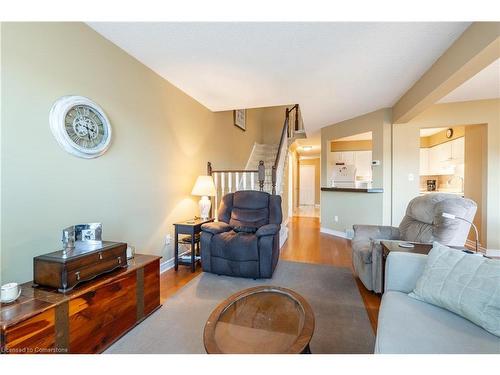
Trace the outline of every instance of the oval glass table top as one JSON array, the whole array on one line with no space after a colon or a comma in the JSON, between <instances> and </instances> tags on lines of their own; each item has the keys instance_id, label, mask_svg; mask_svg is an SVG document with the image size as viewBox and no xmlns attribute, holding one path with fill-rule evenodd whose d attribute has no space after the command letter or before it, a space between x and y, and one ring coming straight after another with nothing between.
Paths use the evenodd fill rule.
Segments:
<instances>
[{"instance_id":1,"label":"oval glass table top","mask_svg":"<svg viewBox=\"0 0 500 375\"><path fill-rule=\"evenodd\" d=\"M211 314L206 324L204 334L204 342L207 353L300 353L310 351L308 346L314 331L314 315L310 306L304 298L297 293L289 289L270 286L259 286L241 291L231 296L220 304Z\"/></svg>"}]
</instances>

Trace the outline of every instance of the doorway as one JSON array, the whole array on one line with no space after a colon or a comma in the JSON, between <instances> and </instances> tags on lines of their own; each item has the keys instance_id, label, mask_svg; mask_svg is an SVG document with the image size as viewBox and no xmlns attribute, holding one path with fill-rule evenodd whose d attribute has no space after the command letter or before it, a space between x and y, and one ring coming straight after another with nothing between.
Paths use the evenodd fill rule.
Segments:
<instances>
[{"instance_id":1,"label":"doorway","mask_svg":"<svg viewBox=\"0 0 500 375\"><path fill-rule=\"evenodd\" d=\"M300 169L299 171L300 175L299 188L299 205L304 206L315 206L315 175L316 171L314 165L300 165Z\"/></svg>"}]
</instances>

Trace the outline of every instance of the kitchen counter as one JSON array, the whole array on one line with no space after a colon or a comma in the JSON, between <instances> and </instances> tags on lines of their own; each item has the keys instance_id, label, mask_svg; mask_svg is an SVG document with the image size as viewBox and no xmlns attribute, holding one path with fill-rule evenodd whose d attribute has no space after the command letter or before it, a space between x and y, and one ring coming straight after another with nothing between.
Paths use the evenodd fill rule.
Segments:
<instances>
[{"instance_id":1,"label":"kitchen counter","mask_svg":"<svg viewBox=\"0 0 500 375\"><path fill-rule=\"evenodd\" d=\"M452 191L448 191L439 190L435 191L420 191L420 195L432 194L433 193L439 193L452 194L457 195L463 197L464 197L464 193L462 192Z\"/></svg>"},{"instance_id":2,"label":"kitchen counter","mask_svg":"<svg viewBox=\"0 0 500 375\"><path fill-rule=\"evenodd\" d=\"M331 187L322 187L321 190L322 191L344 192L368 193L383 193L383 188L351 188Z\"/></svg>"}]
</instances>

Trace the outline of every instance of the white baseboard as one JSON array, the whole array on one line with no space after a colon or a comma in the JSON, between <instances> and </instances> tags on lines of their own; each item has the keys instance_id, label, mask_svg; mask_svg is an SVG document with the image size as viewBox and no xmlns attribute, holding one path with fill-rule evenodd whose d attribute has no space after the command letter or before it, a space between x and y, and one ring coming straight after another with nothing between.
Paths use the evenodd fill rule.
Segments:
<instances>
[{"instance_id":1,"label":"white baseboard","mask_svg":"<svg viewBox=\"0 0 500 375\"><path fill-rule=\"evenodd\" d=\"M160 263L160 274L165 272L175 267L175 259L176 258L172 257L171 258L165 261ZM186 251L178 255L181 256L182 256L190 252L188 251Z\"/></svg>"},{"instance_id":2,"label":"white baseboard","mask_svg":"<svg viewBox=\"0 0 500 375\"><path fill-rule=\"evenodd\" d=\"M346 239L352 239L344 232L335 230L323 227L321 227L320 230L321 233L323 233Z\"/></svg>"},{"instance_id":3,"label":"white baseboard","mask_svg":"<svg viewBox=\"0 0 500 375\"><path fill-rule=\"evenodd\" d=\"M280 243L279 245L280 249L281 249L286 241L287 241L288 235L288 227L285 225L283 225L280 230L280 237L279 235Z\"/></svg>"}]
</instances>

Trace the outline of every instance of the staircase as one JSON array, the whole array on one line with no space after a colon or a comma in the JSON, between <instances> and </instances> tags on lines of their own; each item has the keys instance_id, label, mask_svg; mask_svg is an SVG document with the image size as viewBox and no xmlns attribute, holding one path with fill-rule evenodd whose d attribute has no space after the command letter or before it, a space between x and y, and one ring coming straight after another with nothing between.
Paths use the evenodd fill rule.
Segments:
<instances>
[{"instance_id":1,"label":"staircase","mask_svg":"<svg viewBox=\"0 0 500 375\"><path fill-rule=\"evenodd\" d=\"M264 186L263 190L271 194L272 192L272 168L275 162L278 150L279 144L265 144L255 143L245 168L247 170L257 170L259 165L260 161L264 161L265 171L265 175Z\"/></svg>"},{"instance_id":2,"label":"staircase","mask_svg":"<svg viewBox=\"0 0 500 375\"><path fill-rule=\"evenodd\" d=\"M240 190L256 190L265 191L271 194L275 194L282 195L284 190L284 175L288 159L288 148L297 138L305 138L305 134L302 121L300 114L298 105L294 105L291 109L286 108L286 114L280 138L279 144L263 144L255 143L246 166L244 170L219 170L213 169L211 163L208 161L207 170L208 175L213 176L214 180L216 193L214 199L214 207L218 207L218 203L225 194ZM287 237L287 227L283 224L280 233L280 248Z\"/></svg>"}]
</instances>

